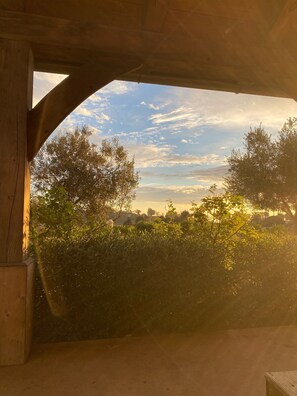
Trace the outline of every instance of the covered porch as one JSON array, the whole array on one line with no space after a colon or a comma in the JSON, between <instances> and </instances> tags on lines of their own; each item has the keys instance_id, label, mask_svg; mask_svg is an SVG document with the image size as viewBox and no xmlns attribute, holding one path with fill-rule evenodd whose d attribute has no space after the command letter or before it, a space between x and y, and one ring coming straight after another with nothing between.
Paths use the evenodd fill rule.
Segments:
<instances>
[{"instance_id":1,"label":"covered porch","mask_svg":"<svg viewBox=\"0 0 297 396\"><path fill-rule=\"evenodd\" d=\"M44 2L36 0L0 0L0 284L0 366L25 364L31 349L33 263L28 258L30 183L29 164L45 141L65 117L86 98L115 79L265 95L297 99L296 0L213 1L179 0L87 1L83 3L72 0ZM25 366L0 368L0 395L57 395L61 394L115 395L119 394L138 395L263 395L265 391L264 373L268 371L284 371L297 369L297 327L282 327L194 334L157 336L34 346L30 359ZM34 70L70 74L32 110L32 83Z\"/></svg>"}]
</instances>

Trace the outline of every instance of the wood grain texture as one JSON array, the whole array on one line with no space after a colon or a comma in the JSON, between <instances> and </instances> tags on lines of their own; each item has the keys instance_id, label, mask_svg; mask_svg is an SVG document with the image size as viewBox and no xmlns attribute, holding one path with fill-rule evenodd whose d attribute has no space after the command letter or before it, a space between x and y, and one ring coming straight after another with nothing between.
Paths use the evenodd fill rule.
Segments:
<instances>
[{"instance_id":1,"label":"wood grain texture","mask_svg":"<svg viewBox=\"0 0 297 396\"><path fill-rule=\"evenodd\" d=\"M297 371L288 371L286 372L274 372L265 374L266 380L266 396L297 396Z\"/></svg>"},{"instance_id":2,"label":"wood grain texture","mask_svg":"<svg viewBox=\"0 0 297 396\"><path fill-rule=\"evenodd\" d=\"M167 14L169 11L169 0L144 0L143 21L143 29L151 31L161 31L163 27Z\"/></svg>"},{"instance_id":3,"label":"wood grain texture","mask_svg":"<svg viewBox=\"0 0 297 396\"><path fill-rule=\"evenodd\" d=\"M281 11L277 17L271 28L271 35L274 40L285 41L288 35L292 35L292 29L295 24L296 19L297 15L297 0L286 0L283 7Z\"/></svg>"},{"instance_id":4,"label":"wood grain texture","mask_svg":"<svg viewBox=\"0 0 297 396\"><path fill-rule=\"evenodd\" d=\"M0 128L1 132L0 139L0 218L0 263L7 263L22 262L25 255L28 243L29 201L29 174L27 156L27 114L32 99L32 79L33 69L32 58L29 44L10 40L0 40Z\"/></svg>"},{"instance_id":5,"label":"wood grain texture","mask_svg":"<svg viewBox=\"0 0 297 396\"><path fill-rule=\"evenodd\" d=\"M0 0L0 9L16 11L25 11L25 0Z\"/></svg>"},{"instance_id":6,"label":"wood grain texture","mask_svg":"<svg viewBox=\"0 0 297 396\"><path fill-rule=\"evenodd\" d=\"M117 1L96 1L88 0L83 8L77 0L43 2L27 0L26 12L17 12L0 9L0 37L11 39L24 39L30 42L34 52L36 70L63 73L70 73L92 60L100 58L103 63L112 58L119 62L137 57L144 63L141 72L127 72L120 78L131 81L145 82L266 95L297 98L297 70L295 66L297 61L296 28L291 17L284 20L290 34L284 42L272 39L271 30L284 11L285 0L256 0L246 1L229 0L223 4L219 1L188 1L182 2L177 0Z\"/></svg>"},{"instance_id":7,"label":"wood grain texture","mask_svg":"<svg viewBox=\"0 0 297 396\"><path fill-rule=\"evenodd\" d=\"M32 331L32 296L34 273L34 265L32 261L13 265L0 265L0 365L8 365L23 364L26 360L30 350Z\"/></svg>"},{"instance_id":8,"label":"wood grain texture","mask_svg":"<svg viewBox=\"0 0 297 396\"><path fill-rule=\"evenodd\" d=\"M29 114L28 121L28 159L32 160L42 145L50 135L67 116L80 104L92 94L118 77L122 74L132 69L139 68L142 64L138 61L133 61L127 62L123 61L118 64L100 64L96 62L88 63L72 73L40 101Z\"/></svg>"}]
</instances>

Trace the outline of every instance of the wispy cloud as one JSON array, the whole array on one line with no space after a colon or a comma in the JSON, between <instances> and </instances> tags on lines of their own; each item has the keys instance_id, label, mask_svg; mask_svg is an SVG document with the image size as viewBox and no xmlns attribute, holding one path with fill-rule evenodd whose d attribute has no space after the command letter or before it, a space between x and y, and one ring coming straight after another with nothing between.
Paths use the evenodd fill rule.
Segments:
<instances>
[{"instance_id":1,"label":"wispy cloud","mask_svg":"<svg viewBox=\"0 0 297 396\"><path fill-rule=\"evenodd\" d=\"M153 124L157 125L166 126L166 125L173 130L185 128L190 129L196 127L201 124L202 121L201 116L194 111L192 107L188 106L182 106L170 111L154 114L153 114L148 118Z\"/></svg>"},{"instance_id":2,"label":"wispy cloud","mask_svg":"<svg viewBox=\"0 0 297 396\"><path fill-rule=\"evenodd\" d=\"M208 187L203 187L198 185L194 186L173 185L169 186L156 185L154 186L141 186L137 191L137 197L135 202L134 207L141 207L142 203L147 204L147 202L154 204L157 209L164 208L167 200L172 200L175 206L181 210L190 207L192 202L198 202L204 197L209 194ZM218 190L218 193L222 192L222 190Z\"/></svg>"},{"instance_id":3,"label":"wispy cloud","mask_svg":"<svg viewBox=\"0 0 297 396\"><path fill-rule=\"evenodd\" d=\"M162 114L156 116L152 115L153 121L158 123L167 122L176 123L176 127L180 127L180 122L185 119L184 127L190 128L207 125L214 125L220 129L220 126L225 127L245 128L247 126L258 126L261 122L268 128L280 128L286 119L290 116L297 114L297 104L294 100L241 94L237 95L232 93L208 91L205 90L181 89L176 88L170 91L171 102L167 105L172 111ZM168 103L166 94L164 91L164 102Z\"/></svg>"},{"instance_id":4,"label":"wispy cloud","mask_svg":"<svg viewBox=\"0 0 297 396\"><path fill-rule=\"evenodd\" d=\"M222 166L209 168L210 169L197 169L189 172L187 178L189 180L193 180L197 182L198 183L209 184L207 185L215 184L220 187L223 187L225 178L228 174L229 165L223 165Z\"/></svg>"},{"instance_id":5,"label":"wispy cloud","mask_svg":"<svg viewBox=\"0 0 297 396\"><path fill-rule=\"evenodd\" d=\"M100 92L101 94L114 95L122 95L132 91L136 88L136 84L128 82L116 80L101 89Z\"/></svg>"},{"instance_id":6,"label":"wispy cloud","mask_svg":"<svg viewBox=\"0 0 297 396\"><path fill-rule=\"evenodd\" d=\"M144 101L143 100L140 104L140 105L148 107L150 109L155 110L159 110L160 108L160 106L152 103L148 103Z\"/></svg>"},{"instance_id":7,"label":"wispy cloud","mask_svg":"<svg viewBox=\"0 0 297 396\"><path fill-rule=\"evenodd\" d=\"M74 110L75 115L89 117L93 116L93 112L84 105L81 105Z\"/></svg>"},{"instance_id":8,"label":"wispy cloud","mask_svg":"<svg viewBox=\"0 0 297 396\"><path fill-rule=\"evenodd\" d=\"M180 154L175 152L173 147L169 145L165 145L159 146L155 144L137 144L129 142L125 144L131 155L135 156L135 159L137 168L157 167L169 167L179 165L201 165L220 164L224 163L224 159L217 154L211 153L203 156L188 154Z\"/></svg>"}]
</instances>

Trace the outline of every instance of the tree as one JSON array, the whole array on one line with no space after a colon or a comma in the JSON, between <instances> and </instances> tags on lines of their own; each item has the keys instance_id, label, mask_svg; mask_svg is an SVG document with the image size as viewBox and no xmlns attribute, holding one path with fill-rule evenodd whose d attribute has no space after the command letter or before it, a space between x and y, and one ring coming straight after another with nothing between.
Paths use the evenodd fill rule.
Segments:
<instances>
[{"instance_id":1,"label":"tree","mask_svg":"<svg viewBox=\"0 0 297 396\"><path fill-rule=\"evenodd\" d=\"M177 211L173 204L172 200L168 199L170 200L167 200L167 204L165 218L168 223L174 223L176 221L178 214L177 216Z\"/></svg>"},{"instance_id":2,"label":"tree","mask_svg":"<svg viewBox=\"0 0 297 396\"><path fill-rule=\"evenodd\" d=\"M200 205L193 202L191 210L192 214L192 226L189 230L193 233L200 236L200 239L211 245L216 250L220 246L220 254L224 259L224 266L229 269L233 268L234 262L234 249L236 248L238 240L256 236L256 232L254 228L250 223L251 216L245 201L243 197L234 195L228 192L222 194L216 195L216 186L212 185L209 190L210 194L202 199Z\"/></svg>"},{"instance_id":3,"label":"tree","mask_svg":"<svg viewBox=\"0 0 297 396\"><path fill-rule=\"evenodd\" d=\"M210 194L202 199L200 204L193 202L191 209L193 220L199 231L204 235L214 244L218 242L228 244L232 242L234 238L244 235L252 230L253 227L249 226L251 216L248 212L248 209L244 198L241 196L234 195L228 192L222 194L216 195L216 186L212 185L209 190Z\"/></svg>"},{"instance_id":4,"label":"tree","mask_svg":"<svg viewBox=\"0 0 297 396\"><path fill-rule=\"evenodd\" d=\"M76 215L74 206L68 199L66 191L61 187L53 188L47 191L42 195L34 197L31 201L31 210L32 214L31 219L31 230L35 239L39 237L48 236L65 237L70 233L74 225L80 222Z\"/></svg>"},{"instance_id":5,"label":"tree","mask_svg":"<svg viewBox=\"0 0 297 396\"><path fill-rule=\"evenodd\" d=\"M150 218L156 214L156 211L154 209L150 208L148 208L147 211L147 216Z\"/></svg>"},{"instance_id":6,"label":"tree","mask_svg":"<svg viewBox=\"0 0 297 396\"><path fill-rule=\"evenodd\" d=\"M271 136L261 126L250 131L244 138L244 151L234 150L228 159L230 175L226 179L227 188L232 193L241 195L260 208L267 210L278 210L286 213L289 219L293 220L295 232L297 234L297 128L297 118L289 118L285 123L278 135L278 139L272 140Z\"/></svg>"},{"instance_id":7,"label":"tree","mask_svg":"<svg viewBox=\"0 0 297 396\"><path fill-rule=\"evenodd\" d=\"M67 199L77 208L88 216L104 217L111 208L118 210L128 208L134 196L134 190L137 186L139 178L134 169L134 160L129 160L127 151L119 143L118 139L112 139L111 141L103 140L100 147L90 142L91 130L87 127L82 127L54 138L44 145L32 163L31 171L32 175L33 192L43 195L48 191L63 188L67 195Z\"/></svg>"},{"instance_id":8,"label":"tree","mask_svg":"<svg viewBox=\"0 0 297 396\"><path fill-rule=\"evenodd\" d=\"M184 210L180 213L179 218L179 222L184 222L188 220L190 216L190 212L186 210Z\"/></svg>"}]
</instances>

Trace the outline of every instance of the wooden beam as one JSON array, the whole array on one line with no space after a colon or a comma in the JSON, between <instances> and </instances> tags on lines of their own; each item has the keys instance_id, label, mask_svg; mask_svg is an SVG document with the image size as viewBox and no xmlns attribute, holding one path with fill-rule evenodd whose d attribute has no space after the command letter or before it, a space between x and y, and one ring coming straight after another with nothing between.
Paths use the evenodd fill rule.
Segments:
<instances>
[{"instance_id":1,"label":"wooden beam","mask_svg":"<svg viewBox=\"0 0 297 396\"><path fill-rule=\"evenodd\" d=\"M187 18L183 18L182 24L183 28L171 33L129 29L100 25L92 23L85 23L63 19L0 10L0 37L25 39L31 42L36 60L36 66L42 65L39 70L62 72L70 72L82 64L89 61L94 57L104 59L110 58L125 59L139 57L144 65L142 73L126 73L124 79L142 82L154 81L160 83L178 85L182 82L186 86L207 88L207 80L212 81L208 89L216 89L215 81L218 81L218 90L221 85L230 86L232 91L237 91L238 85L248 87L244 81L237 81L237 72L233 73L234 68L244 68L250 71L251 77L255 77L251 85L251 90L242 90L247 93L257 93L257 85L261 85L258 93L279 96L284 96L282 87L275 89L275 85L272 81L277 81L278 76L289 78L295 78L297 71L294 66L297 59L297 51L289 51L277 43L271 43L268 36L266 41L256 35L260 28L255 28L256 20L250 24L251 15L248 20L238 21L224 18L219 29L210 29L203 16L198 16L199 27L194 29L195 34L189 35L196 19L191 15ZM231 74L229 81L211 76L201 79L199 75L194 73L193 65L203 65L205 76L210 69L207 64L211 65L217 61L219 71L221 63L230 65ZM163 72L162 64L165 60L170 64L167 70L168 79ZM183 33L187 20L190 24L185 37ZM213 24L220 23L219 17L215 20L209 17ZM261 75L264 80L259 82L257 74ZM187 71L181 64L188 64ZM162 81L157 79L162 74ZM274 85L272 90L269 85ZM203 79L203 85L199 84ZM232 27L231 32L228 26Z\"/></svg>"},{"instance_id":2,"label":"wooden beam","mask_svg":"<svg viewBox=\"0 0 297 396\"><path fill-rule=\"evenodd\" d=\"M25 43L21 43L8 40L0 40L0 95L0 123L1 127L0 142L0 254L0 263L17 262L22 261L28 245L28 228L29 218L28 211L29 205L28 198L29 194L28 187L30 182L29 173L29 167L27 159L27 112L31 107L32 97L33 63L29 45Z\"/></svg>"},{"instance_id":3,"label":"wooden beam","mask_svg":"<svg viewBox=\"0 0 297 396\"><path fill-rule=\"evenodd\" d=\"M31 349L32 329L33 299L34 269L34 263L32 259L28 259L23 262L16 265L9 264L5 265L0 265L0 366L5 365L11 365L22 364L26 361Z\"/></svg>"},{"instance_id":4,"label":"wooden beam","mask_svg":"<svg viewBox=\"0 0 297 396\"><path fill-rule=\"evenodd\" d=\"M155 31L159 32L161 31L167 14L169 9L169 5L168 0L146 0L143 5L144 9L143 14L143 29L150 31Z\"/></svg>"},{"instance_id":5,"label":"wooden beam","mask_svg":"<svg viewBox=\"0 0 297 396\"><path fill-rule=\"evenodd\" d=\"M30 183L29 164L27 158L27 112L31 109L33 81L33 59L29 43L6 40L0 40L0 159L0 314L0 365L17 364L24 363L29 353L31 336L32 310L33 264L26 261L28 246Z\"/></svg>"},{"instance_id":6,"label":"wooden beam","mask_svg":"<svg viewBox=\"0 0 297 396\"><path fill-rule=\"evenodd\" d=\"M222 22L219 18L212 18L212 24L218 24L217 29L210 29L205 16L198 14L194 20L191 16L189 25L194 29L192 37L189 37L190 26L188 26L186 34L182 35L183 29L175 34L171 31L162 33L153 31L148 32L141 29L122 28L98 24L77 22L65 19L48 17L23 13L0 10L0 37L11 39L21 39L48 46L49 45L63 46L67 48L77 48L83 50L99 51L111 55L132 55L146 58L152 53L163 44L160 50L164 57L170 55L176 58L186 54L184 50L190 48L192 53L208 47L217 47L224 44L224 40L235 45L241 44L252 45L258 48L269 48L270 44L263 36L259 37L257 33L262 32L256 21L248 20L238 20L223 18ZM226 30L231 26L233 31L226 35ZM64 45L60 42L63 36ZM184 18L184 25L188 19Z\"/></svg>"},{"instance_id":7,"label":"wooden beam","mask_svg":"<svg viewBox=\"0 0 297 396\"><path fill-rule=\"evenodd\" d=\"M291 32L292 27L296 24L297 10L297 0L286 0L284 5L278 17L274 23L272 27L270 32L271 36L274 40L278 40L280 41L285 40L287 34Z\"/></svg>"},{"instance_id":8,"label":"wooden beam","mask_svg":"<svg viewBox=\"0 0 297 396\"><path fill-rule=\"evenodd\" d=\"M142 66L138 60L125 62L123 60L121 64L100 64L96 62L88 63L72 73L40 101L30 112L28 118L28 157L31 161L48 137L69 114L86 99L98 90L119 77L124 73L137 69Z\"/></svg>"},{"instance_id":9,"label":"wooden beam","mask_svg":"<svg viewBox=\"0 0 297 396\"><path fill-rule=\"evenodd\" d=\"M110 25L121 27L138 28L141 26L141 22L144 0L137 1L133 0L84 0L83 3L78 0L53 0L49 1L31 0L26 0L26 12L31 14L48 16L53 17L64 18L73 21Z\"/></svg>"},{"instance_id":10,"label":"wooden beam","mask_svg":"<svg viewBox=\"0 0 297 396\"><path fill-rule=\"evenodd\" d=\"M17 11L25 11L25 0L0 0L0 9L6 10Z\"/></svg>"},{"instance_id":11,"label":"wooden beam","mask_svg":"<svg viewBox=\"0 0 297 396\"><path fill-rule=\"evenodd\" d=\"M266 396L297 396L297 371L285 371L283 372L270 372L265 374L266 382Z\"/></svg>"},{"instance_id":12,"label":"wooden beam","mask_svg":"<svg viewBox=\"0 0 297 396\"><path fill-rule=\"evenodd\" d=\"M174 28L176 20L179 15L179 10L170 8L166 18L166 24L161 31L148 31L143 28L135 29L104 25L30 14L0 10L0 36L10 39L24 39L29 41L34 49L36 67L40 70L70 73L91 60L115 58L119 61L137 56L144 65L141 73L127 73L121 78L139 82L151 82L200 88L219 89L224 85L230 91L292 97L291 91L283 90L281 79L295 81L297 74L295 66L297 59L297 45L286 45L271 40L268 33L271 23L265 23L265 30L261 29L261 12L253 20L254 11L239 18L218 17L209 2L203 2L207 15L201 15L190 11L190 5L196 3L191 1L186 3L187 7L180 18L178 28ZM273 17L276 13L277 7L274 7ZM150 4L151 10L154 4L152 0ZM242 9L247 8L247 1ZM164 69L166 61L169 65ZM250 77L244 78L248 72ZM258 4L265 5L265 1ZM229 1L231 5L236 3ZM95 8L98 12L98 4Z\"/></svg>"}]
</instances>

